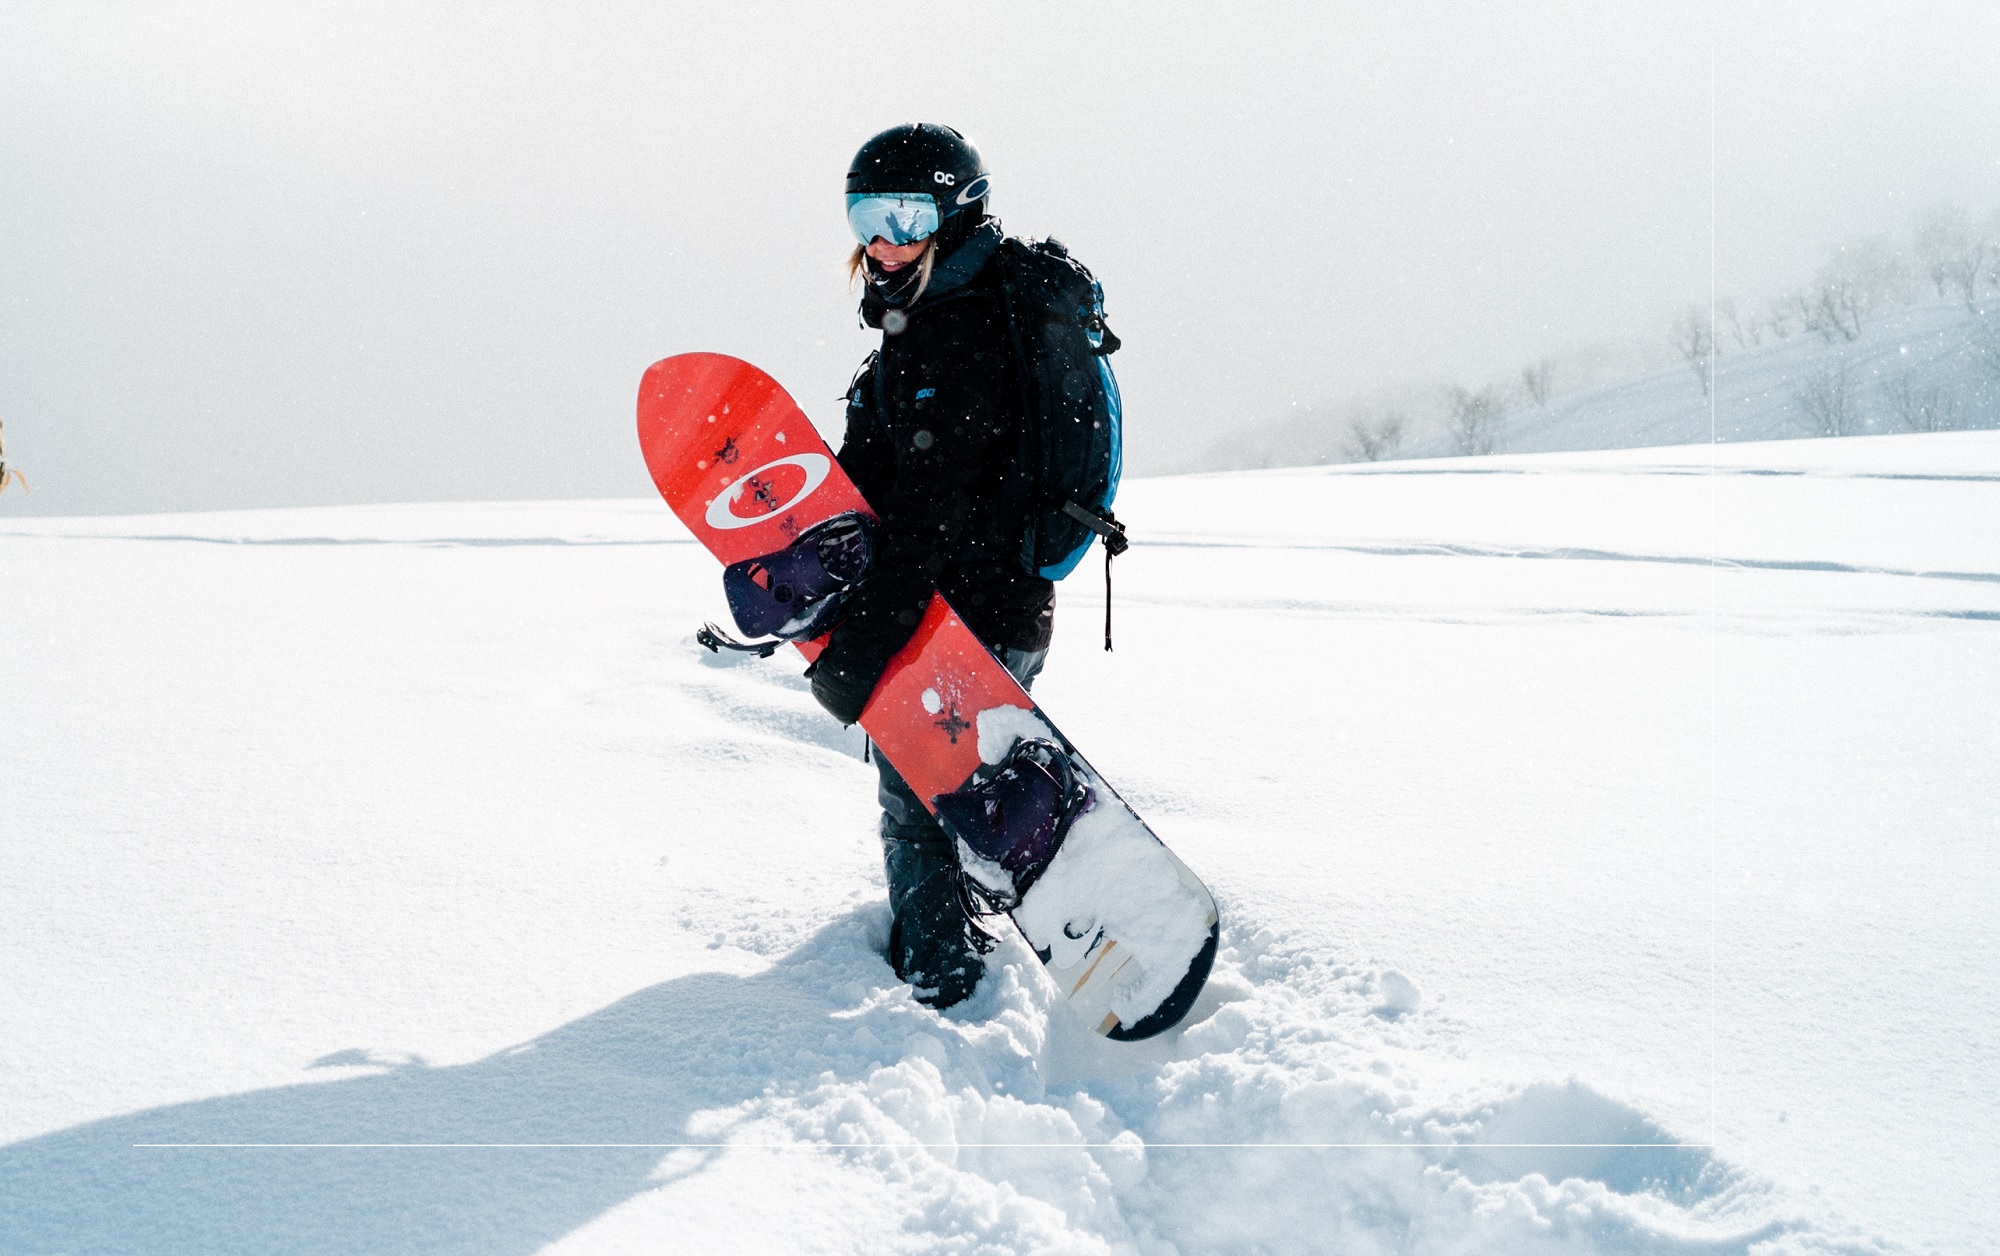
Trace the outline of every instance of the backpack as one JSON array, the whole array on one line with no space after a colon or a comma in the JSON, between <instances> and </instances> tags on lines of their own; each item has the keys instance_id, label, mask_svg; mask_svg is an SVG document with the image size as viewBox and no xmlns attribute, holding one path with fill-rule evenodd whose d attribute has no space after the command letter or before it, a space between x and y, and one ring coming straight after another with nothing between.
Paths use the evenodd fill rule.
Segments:
<instances>
[{"instance_id":1,"label":"backpack","mask_svg":"<svg viewBox=\"0 0 2000 1256\"><path fill-rule=\"evenodd\" d=\"M1127 548L1123 527L1110 512L1122 470L1122 408L1118 386L1107 359L1121 344L1105 323L1102 287L1058 240L1029 241L1008 236L995 256L1024 398L1019 457L1031 495L1019 556L1024 571L1055 581L1069 574L1083 558L1094 536L1105 539L1108 620L1109 559Z\"/></svg>"}]
</instances>

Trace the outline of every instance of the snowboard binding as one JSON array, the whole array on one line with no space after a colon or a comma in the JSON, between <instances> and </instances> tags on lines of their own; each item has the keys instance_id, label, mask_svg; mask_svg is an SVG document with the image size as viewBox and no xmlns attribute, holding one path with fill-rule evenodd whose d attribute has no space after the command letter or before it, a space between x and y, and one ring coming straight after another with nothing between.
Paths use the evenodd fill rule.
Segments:
<instances>
[{"instance_id":1,"label":"snowboard binding","mask_svg":"<svg viewBox=\"0 0 2000 1256\"><path fill-rule=\"evenodd\" d=\"M1000 763L981 768L964 787L934 798L937 817L958 846L961 896L972 918L1012 911L1051 863L1075 820L1094 800L1094 793L1075 770L1066 751L1051 740L1036 738L1019 740Z\"/></svg>"},{"instance_id":2,"label":"snowboard binding","mask_svg":"<svg viewBox=\"0 0 2000 1256\"><path fill-rule=\"evenodd\" d=\"M769 637L761 641L736 641L711 622L696 633L696 642L715 652L725 648L770 657L783 643L817 638L837 623L851 593L870 567L875 549L876 521L860 512L846 512L806 529L793 543L779 552L733 563L724 572L724 592L737 628L747 637Z\"/></svg>"}]
</instances>

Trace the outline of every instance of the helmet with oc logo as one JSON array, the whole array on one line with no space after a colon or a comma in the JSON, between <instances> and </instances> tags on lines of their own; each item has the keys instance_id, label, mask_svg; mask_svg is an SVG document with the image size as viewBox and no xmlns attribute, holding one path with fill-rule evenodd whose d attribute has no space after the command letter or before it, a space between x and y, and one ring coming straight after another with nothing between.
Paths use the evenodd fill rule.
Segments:
<instances>
[{"instance_id":1,"label":"helmet with oc logo","mask_svg":"<svg viewBox=\"0 0 2000 1256\"><path fill-rule=\"evenodd\" d=\"M851 163L845 182L850 224L863 244L879 236L894 244L914 243L944 229L938 243L948 249L985 218L990 177L977 148L957 130L940 124L918 123L889 128L864 142Z\"/></svg>"}]
</instances>

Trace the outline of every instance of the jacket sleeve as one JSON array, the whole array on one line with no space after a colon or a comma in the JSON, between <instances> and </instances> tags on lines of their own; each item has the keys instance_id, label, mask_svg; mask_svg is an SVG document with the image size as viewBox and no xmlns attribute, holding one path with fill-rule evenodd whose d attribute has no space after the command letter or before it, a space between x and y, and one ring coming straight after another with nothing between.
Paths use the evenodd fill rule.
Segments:
<instances>
[{"instance_id":1,"label":"jacket sleeve","mask_svg":"<svg viewBox=\"0 0 2000 1256\"><path fill-rule=\"evenodd\" d=\"M952 316L917 321L910 332L924 338L896 348L879 391L885 411L871 433L894 470L879 499L870 498L882 521L881 546L870 573L852 599L847 617L834 632L818 664L852 686L874 688L890 658L908 642L929 603L946 560L959 547L975 491L1005 417L1006 359L1004 348L986 344L984 313L976 306L949 311ZM858 481L873 477L857 455Z\"/></svg>"}]
</instances>

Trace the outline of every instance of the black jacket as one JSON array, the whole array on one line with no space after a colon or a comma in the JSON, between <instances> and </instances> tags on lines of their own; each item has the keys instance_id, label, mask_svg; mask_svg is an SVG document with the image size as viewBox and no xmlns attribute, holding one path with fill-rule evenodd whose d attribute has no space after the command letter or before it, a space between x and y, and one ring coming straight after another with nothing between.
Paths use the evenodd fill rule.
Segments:
<instances>
[{"instance_id":1,"label":"black jacket","mask_svg":"<svg viewBox=\"0 0 2000 1256\"><path fill-rule=\"evenodd\" d=\"M881 518L880 544L873 566L851 601L847 618L833 634L818 667L872 688L891 656L908 641L936 589L989 648L1043 649L1049 645L1053 616L1053 583L1024 571L1018 557L1030 498L1017 470L1022 396L996 269L991 260L1001 235L997 224L987 223L937 265L925 295L905 312L903 330L889 335L849 395L846 435L837 459ZM898 321L871 285L863 304L863 319L873 327Z\"/></svg>"}]
</instances>

